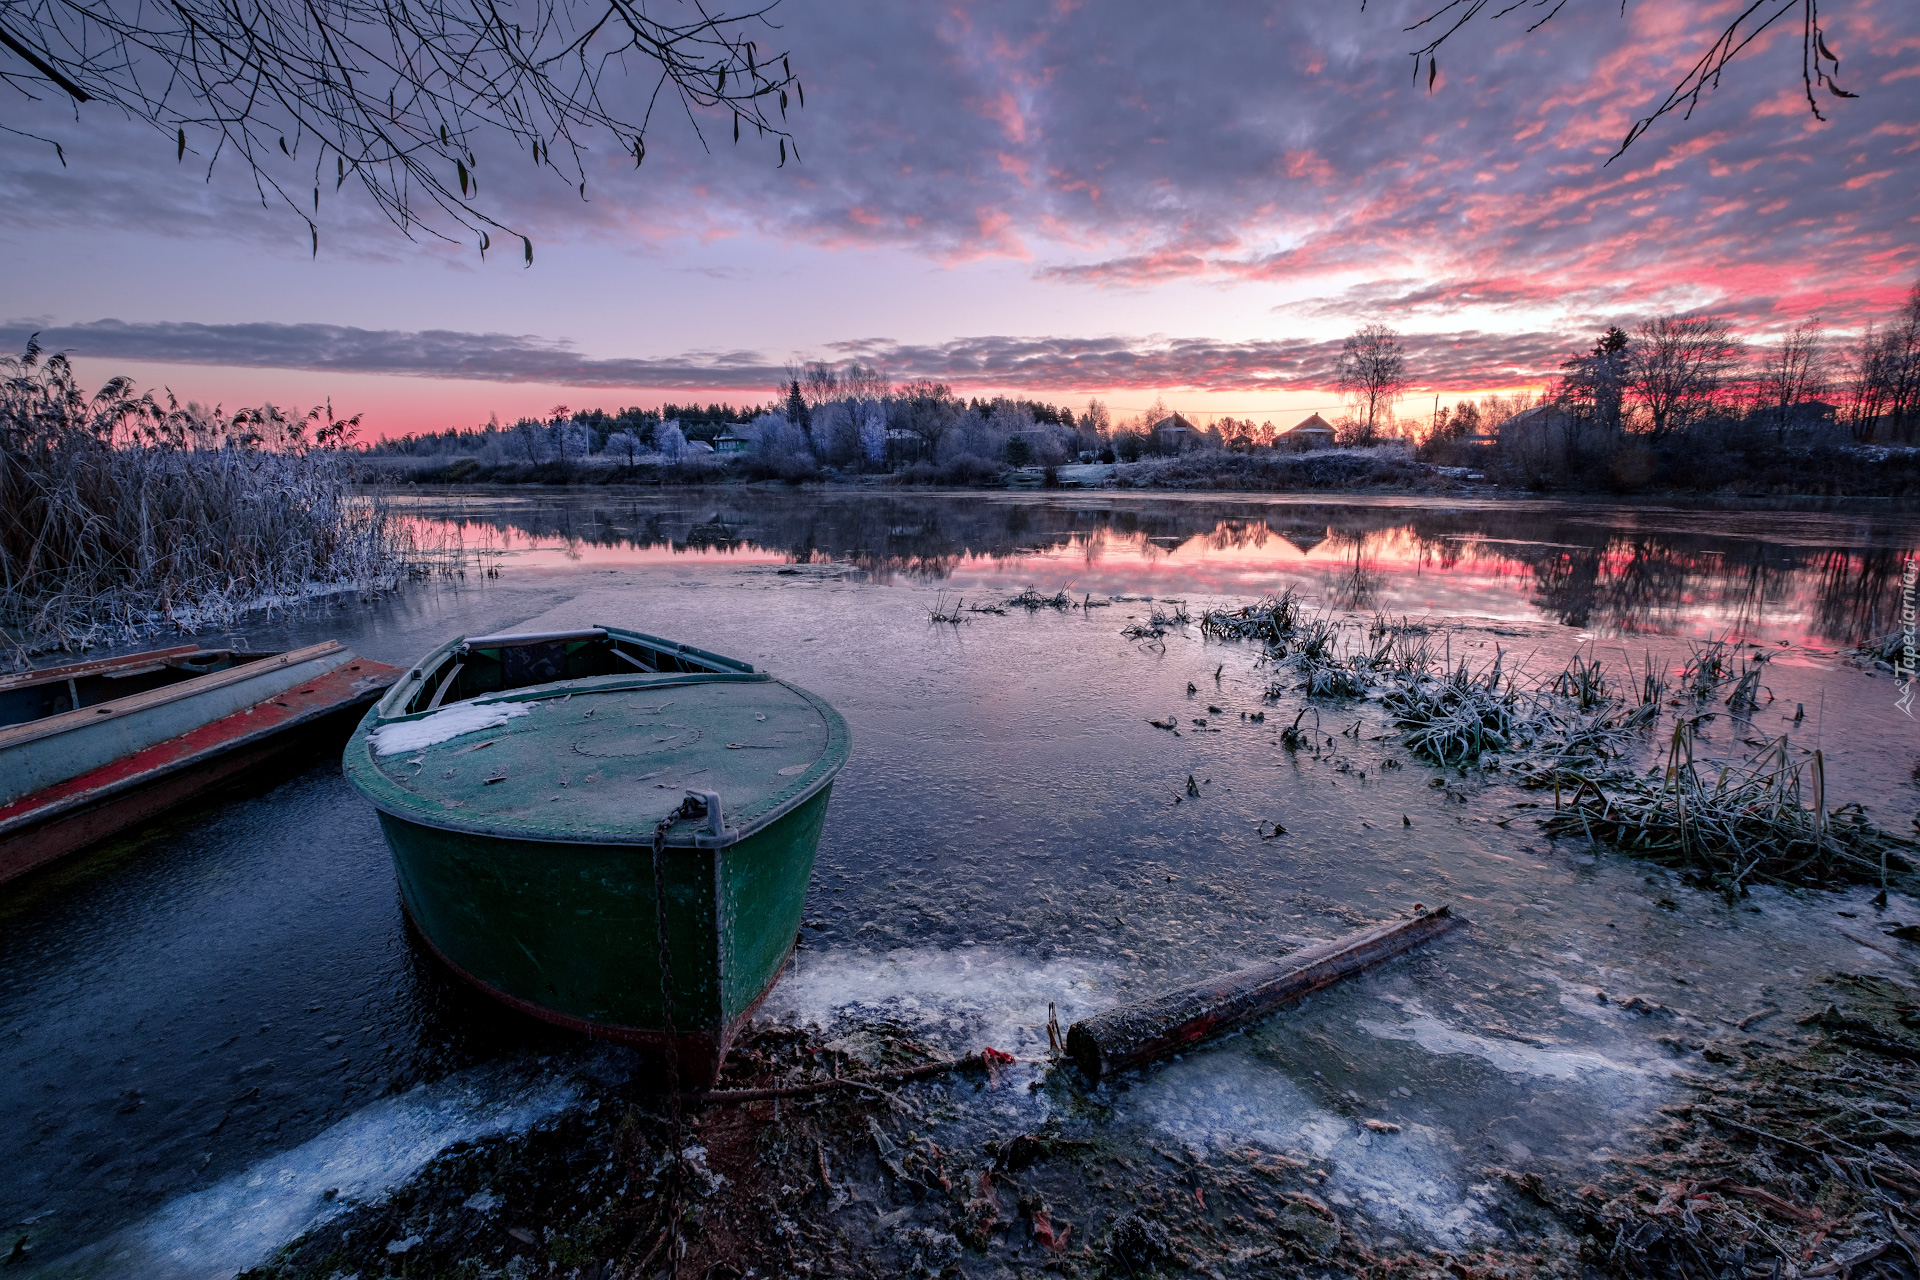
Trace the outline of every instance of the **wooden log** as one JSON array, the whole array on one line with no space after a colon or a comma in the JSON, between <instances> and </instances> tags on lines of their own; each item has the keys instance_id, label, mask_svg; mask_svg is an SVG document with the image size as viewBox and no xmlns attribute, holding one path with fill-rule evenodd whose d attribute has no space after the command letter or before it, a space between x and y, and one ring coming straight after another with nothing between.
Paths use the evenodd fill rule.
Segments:
<instances>
[{"instance_id":1,"label":"wooden log","mask_svg":"<svg viewBox=\"0 0 1920 1280\"><path fill-rule=\"evenodd\" d=\"M1090 1080L1176 1053L1209 1036L1247 1024L1336 981L1374 967L1463 923L1444 906L1304 949L1277 960L1183 986L1149 999L1117 1007L1074 1023L1067 1034L1067 1051Z\"/></svg>"}]
</instances>

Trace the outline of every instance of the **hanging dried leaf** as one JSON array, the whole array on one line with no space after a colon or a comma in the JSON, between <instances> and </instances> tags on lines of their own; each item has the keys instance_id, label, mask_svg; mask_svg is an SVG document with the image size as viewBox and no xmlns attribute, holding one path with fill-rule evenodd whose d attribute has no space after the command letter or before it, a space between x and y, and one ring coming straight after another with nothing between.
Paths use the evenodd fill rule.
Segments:
<instances>
[{"instance_id":1,"label":"hanging dried leaf","mask_svg":"<svg viewBox=\"0 0 1920 1280\"><path fill-rule=\"evenodd\" d=\"M778 167L784 167L786 160L786 145L784 137L780 141L779 151L780 153L780 163Z\"/></svg>"},{"instance_id":2,"label":"hanging dried leaf","mask_svg":"<svg viewBox=\"0 0 1920 1280\"><path fill-rule=\"evenodd\" d=\"M183 127L177 131L177 161L183 159L186 141Z\"/></svg>"},{"instance_id":3,"label":"hanging dried leaf","mask_svg":"<svg viewBox=\"0 0 1920 1280\"><path fill-rule=\"evenodd\" d=\"M528 268L532 265L533 257L533 251L530 239L522 235L525 264Z\"/></svg>"},{"instance_id":4,"label":"hanging dried leaf","mask_svg":"<svg viewBox=\"0 0 1920 1280\"><path fill-rule=\"evenodd\" d=\"M1430 95L1433 91L1437 77L1437 59L1433 57L1429 57L1429 71L1427 88Z\"/></svg>"}]
</instances>

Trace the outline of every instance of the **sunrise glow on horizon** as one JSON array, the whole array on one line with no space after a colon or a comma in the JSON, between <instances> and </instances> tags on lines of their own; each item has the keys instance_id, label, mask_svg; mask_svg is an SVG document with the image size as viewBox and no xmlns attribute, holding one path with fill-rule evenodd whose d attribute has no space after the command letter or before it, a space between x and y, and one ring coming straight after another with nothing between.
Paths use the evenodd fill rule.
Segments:
<instances>
[{"instance_id":1,"label":"sunrise glow on horizon","mask_svg":"<svg viewBox=\"0 0 1920 1280\"><path fill-rule=\"evenodd\" d=\"M1920 271L1920 9L1897 0L1857 0L1826 19L1855 100L1822 98L1823 123L1806 111L1797 27L1758 38L1688 119L1667 116L1617 161L1605 163L1633 119L1659 100L1727 19L1721 5L1570 8L1532 37L1518 21L1477 25L1443 58L1433 94L1406 74L1412 3L1187 15L1152 6L857 6L786 0L777 13L808 103L792 120L804 160L781 167L752 147L702 146L683 122L656 125L644 168L604 155L584 198L505 154L478 156L489 198L538 245L534 263L420 235L411 241L347 192L323 208L317 255L302 224L260 199L238 164L198 169L146 126L42 104L19 111L19 126L63 141L65 158L16 137L0 153L9 265L0 336L15 354L36 330L48 349L69 351L89 386L119 373L201 404L331 404L375 438L582 409L716 402L767 404L788 362L862 360L902 381L930 377L966 396L1019 395L1078 409L1098 397L1121 419L1159 402L1195 417L1291 421L1338 405L1330 370L1344 334L1378 320L1404 335L1412 387L1398 411L1413 422L1464 397L1539 389L1602 329L1665 311L1712 313L1757 342L1816 318L1840 341L1893 313Z\"/></svg>"}]
</instances>

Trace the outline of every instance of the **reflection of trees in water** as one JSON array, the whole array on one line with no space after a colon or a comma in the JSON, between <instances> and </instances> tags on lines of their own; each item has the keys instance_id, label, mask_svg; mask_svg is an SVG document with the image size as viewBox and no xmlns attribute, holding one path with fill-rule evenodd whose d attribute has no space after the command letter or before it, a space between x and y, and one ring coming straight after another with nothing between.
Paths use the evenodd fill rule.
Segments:
<instances>
[{"instance_id":1,"label":"reflection of trees in water","mask_svg":"<svg viewBox=\"0 0 1920 1280\"><path fill-rule=\"evenodd\" d=\"M1875 548L1860 552L1826 550L1817 554L1819 581L1815 619L1821 634L1843 643L1858 643L1877 638L1897 628L1902 605L1902 572L1907 552L1890 548Z\"/></svg>"},{"instance_id":2,"label":"reflection of trees in water","mask_svg":"<svg viewBox=\"0 0 1920 1280\"><path fill-rule=\"evenodd\" d=\"M1385 541L1390 534L1379 531L1363 531L1329 528L1328 545L1338 557L1342 568L1329 584L1331 598L1338 607L1351 610L1372 608L1382 583L1380 574L1372 567L1368 555L1368 541Z\"/></svg>"},{"instance_id":3,"label":"reflection of trees in water","mask_svg":"<svg viewBox=\"0 0 1920 1280\"><path fill-rule=\"evenodd\" d=\"M1901 552L1888 548L1786 546L1713 532L1711 513L1702 513L1698 531L1633 529L1633 509L1537 506L1468 510L1312 503L1085 498L1012 501L981 494L801 493L744 490L669 492L650 497L572 493L515 501L483 513L420 505L418 514L568 544L694 552L774 550L797 562L836 562L871 580L942 581L968 559L1007 560L1047 553L1078 554L1090 565L1114 549L1152 560L1190 543L1218 553L1274 550L1276 562L1291 563L1293 554L1276 539L1310 557L1302 568L1326 581L1333 600L1347 608L1370 608L1404 559L1421 572L1527 575L1535 606L1567 626L1626 631L1684 631L1708 614L1720 625L1750 632L1785 611L1804 615L1818 634L1848 642L1887 628L1898 609ZM1890 544L1894 522L1855 521L1846 541ZM1621 521L1618 528L1594 520L1597 512Z\"/></svg>"},{"instance_id":4,"label":"reflection of trees in water","mask_svg":"<svg viewBox=\"0 0 1920 1280\"><path fill-rule=\"evenodd\" d=\"M1597 549L1572 552L1563 550L1543 558L1535 566L1535 605L1552 615L1563 624L1584 629L1588 627L1599 599L1600 571L1605 552Z\"/></svg>"}]
</instances>

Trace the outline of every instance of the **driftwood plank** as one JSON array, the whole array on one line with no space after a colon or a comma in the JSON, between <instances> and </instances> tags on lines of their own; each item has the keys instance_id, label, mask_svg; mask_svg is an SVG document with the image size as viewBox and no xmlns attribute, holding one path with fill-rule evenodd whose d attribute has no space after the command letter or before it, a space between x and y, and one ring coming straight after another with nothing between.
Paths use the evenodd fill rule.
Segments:
<instances>
[{"instance_id":1,"label":"driftwood plank","mask_svg":"<svg viewBox=\"0 0 1920 1280\"><path fill-rule=\"evenodd\" d=\"M1336 981L1364 971L1465 923L1444 906L1304 949L1277 960L1183 986L1149 999L1117 1007L1072 1024L1067 1035L1067 1052L1090 1079L1177 1053L1206 1037L1247 1024Z\"/></svg>"}]
</instances>

